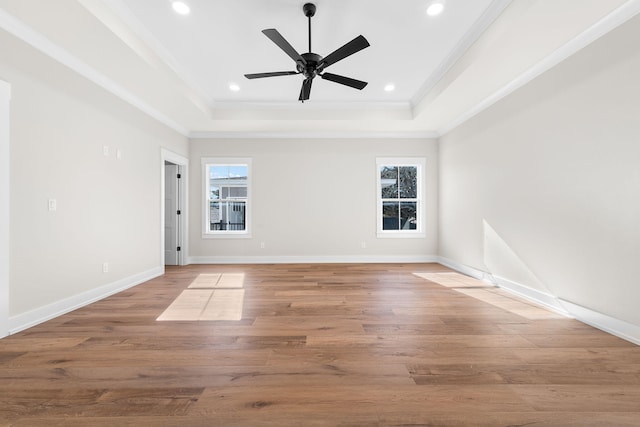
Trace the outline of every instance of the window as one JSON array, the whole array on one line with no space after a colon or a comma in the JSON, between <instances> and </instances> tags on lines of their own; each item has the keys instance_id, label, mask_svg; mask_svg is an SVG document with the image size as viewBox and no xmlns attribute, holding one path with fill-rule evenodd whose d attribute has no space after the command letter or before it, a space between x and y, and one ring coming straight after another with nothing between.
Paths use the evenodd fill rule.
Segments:
<instances>
[{"instance_id":1,"label":"window","mask_svg":"<svg viewBox=\"0 0 640 427\"><path fill-rule=\"evenodd\" d=\"M425 165L425 158L377 158L377 233L378 237L424 237L423 176Z\"/></svg>"},{"instance_id":2,"label":"window","mask_svg":"<svg viewBox=\"0 0 640 427\"><path fill-rule=\"evenodd\" d=\"M251 159L224 159L206 158L202 160L204 183L204 224L203 237L250 237L249 221L250 217L250 187Z\"/></svg>"}]
</instances>

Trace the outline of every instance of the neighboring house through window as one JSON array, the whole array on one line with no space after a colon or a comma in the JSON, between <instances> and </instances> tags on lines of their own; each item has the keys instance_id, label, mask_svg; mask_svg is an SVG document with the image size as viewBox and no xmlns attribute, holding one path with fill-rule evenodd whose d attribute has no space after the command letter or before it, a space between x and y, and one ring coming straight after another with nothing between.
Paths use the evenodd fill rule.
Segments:
<instances>
[{"instance_id":1,"label":"neighboring house through window","mask_svg":"<svg viewBox=\"0 0 640 427\"><path fill-rule=\"evenodd\" d=\"M425 158L377 158L377 237L424 237L424 209L423 205L424 195L424 178Z\"/></svg>"},{"instance_id":2,"label":"neighboring house through window","mask_svg":"<svg viewBox=\"0 0 640 427\"><path fill-rule=\"evenodd\" d=\"M250 221L251 159L243 158L202 158L204 186L204 211L203 215L204 223L203 237L250 237Z\"/></svg>"}]
</instances>

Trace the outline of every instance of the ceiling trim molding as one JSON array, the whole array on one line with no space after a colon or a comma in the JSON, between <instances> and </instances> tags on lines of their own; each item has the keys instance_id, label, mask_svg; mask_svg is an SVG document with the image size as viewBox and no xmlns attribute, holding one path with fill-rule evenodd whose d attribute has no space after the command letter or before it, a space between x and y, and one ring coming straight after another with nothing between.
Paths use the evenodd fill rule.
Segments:
<instances>
[{"instance_id":1,"label":"ceiling trim molding","mask_svg":"<svg viewBox=\"0 0 640 427\"><path fill-rule=\"evenodd\" d=\"M269 109L284 110L299 109L303 106L305 110L320 111L329 111L338 110L351 111L364 110L387 111L411 111L411 104L408 102L378 102L374 101L368 102L341 102L319 101L308 101L303 105L298 101L283 102L263 101L246 102L244 101L215 101L215 108L229 110L249 109L262 110Z\"/></svg>"},{"instance_id":2,"label":"ceiling trim molding","mask_svg":"<svg viewBox=\"0 0 640 427\"><path fill-rule=\"evenodd\" d=\"M180 64L140 21L131 11L123 0L78 0L100 20L100 14L96 7L91 7L92 3L98 2L104 5L108 8L127 26L127 30L136 37L167 67L191 90L200 97L207 108L212 109L215 103L213 99L207 95L206 91L198 84L196 79ZM122 33L110 28L118 37L122 39Z\"/></svg>"},{"instance_id":3,"label":"ceiling trim molding","mask_svg":"<svg viewBox=\"0 0 640 427\"><path fill-rule=\"evenodd\" d=\"M314 121L329 120L394 120L409 121L414 120L410 103L400 102L386 102L382 103L370 102L349 102L345 103L324 101L316 101L301 103L296 101L278 102L248 102L240 101L217 102L211 113L210 119L219 120L270 120L274 121L289 120L310 120Z\"/></svg>"},{"instance_id":4,"label":"ceiling trim molding","mask_svg":"<svg viewBox=\"0 0 640 427\"><path fill-rule=\"evenodd\" d=\"M13 35L49 57L65 66L148 115L154 119L183 135L188 136L189 130L165 115L106 76L30 27L0 8L0 28Z\"/></svg>"},{"instance_id":5,"label":"ceiling trim molding","mask_svg":"<svg viewBox=\"0 0 640 427\"><path fill-rule=\"evenodd\" d=\"M192 132L188 135L190 139L293 139L435 139L439 137L439 134L432 132L213 132L204 131L200 132Z\"/></svg>"},{"instance_id":6,"label":"ceiling trim molding","mask_svg":"<svg viewBox=\"0 0 640 427\"><path fill-rule=\"evenodd\" d=\"M604 17L530 68L509 83L493 93L442 128L437 131L440 136L448 133L510 94L552 68L606 34L629 20L640 13L640 0L628 0L628 1Z\"/></svg>"},{"instance_id":7,"label":"ceiling trim molding","mask_svg":"<svg viewBox=\"0 0 640 427\"><path fill-rule=\"evenodd\" d=\"M414 108L419 105L451 68L480 37L513 1L514 0L494 0L480 17L464 35L445 59L438 66L425 82L421 86L410 100L411 107Z\"/></svg>"}]
</instances>

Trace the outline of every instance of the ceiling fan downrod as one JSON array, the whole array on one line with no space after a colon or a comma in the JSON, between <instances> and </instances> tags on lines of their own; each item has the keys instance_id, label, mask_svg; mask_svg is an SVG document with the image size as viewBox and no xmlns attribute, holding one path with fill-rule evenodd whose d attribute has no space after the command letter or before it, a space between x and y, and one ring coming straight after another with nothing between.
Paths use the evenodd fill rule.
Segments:
<instances>
[{"instance_id":1,"label":"ceiling fan downrod","mask_svg":"<svg viewBox=\"0 0 640 427\"><path fill-rule=\"evenodd\" d=\"M316 6L312 3L307 3L303 5L303 9L304 15L308 17L308 52L310 53L312 52L311 37L311 19L315 14L316 10Z\"/></svg>"}]
</instances>

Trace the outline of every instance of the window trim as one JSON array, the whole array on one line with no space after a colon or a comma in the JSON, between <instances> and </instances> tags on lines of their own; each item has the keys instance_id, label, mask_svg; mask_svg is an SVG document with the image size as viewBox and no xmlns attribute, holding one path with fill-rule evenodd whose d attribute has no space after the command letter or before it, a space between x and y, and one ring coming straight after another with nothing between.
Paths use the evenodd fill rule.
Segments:
<instances>
[{"instance_id":1,"label":"window trim","mask_svg":"<svg viewBox=\"0 0 640 427\"><path fill-rule=\"evenodd\" d=\"M205 157L201 159L202 171L202 239L248 238L252 237L251 219L252 205L252 158L228 157ZM209 229L209 203L210 181L208 171L210 165L247 166L247 194L245 208L245 230L217 230L213 231Z\"/></svg>"},{"instance_id":2,"label":"window trim","mask_svg":"<svg viewBox=\"0 0 640 427\"><path fill-rule=\"evenodd\" d=\"M376 159L376 198L377 238L422 238L426 237L425 226L426 217L425 212L425 184L424 180L426 167L426 157L381 157ZM417 168L417 207L418 216L415 230L382 230L383 223L382 206L383 203L380 170L381 166L408 166Z\"/></svg>"}]
</instances>

